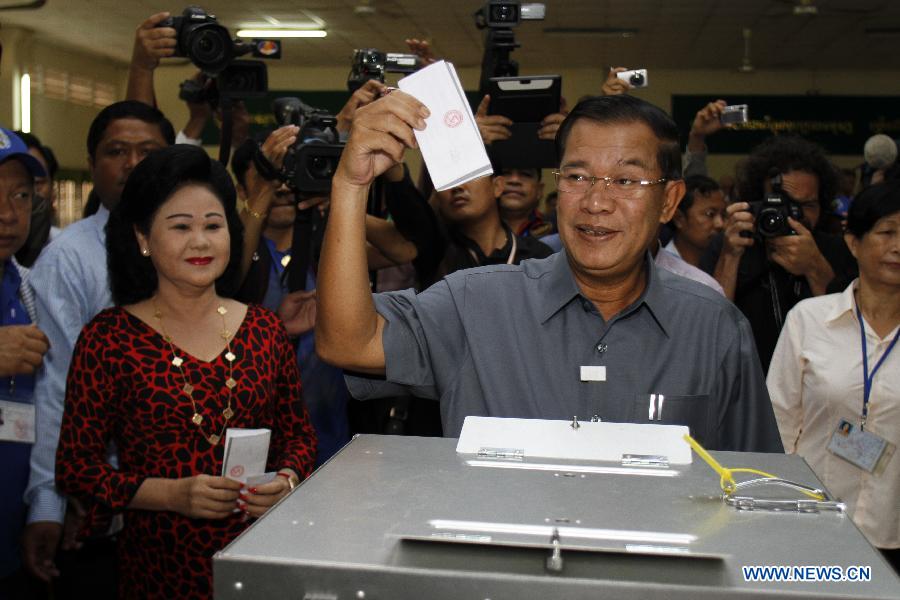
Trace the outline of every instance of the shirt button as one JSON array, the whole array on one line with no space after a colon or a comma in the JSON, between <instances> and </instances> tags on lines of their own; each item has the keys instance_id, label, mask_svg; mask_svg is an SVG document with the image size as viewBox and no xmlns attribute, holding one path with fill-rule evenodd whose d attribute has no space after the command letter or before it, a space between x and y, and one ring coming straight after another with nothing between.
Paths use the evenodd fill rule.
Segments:
<instances>
[{"instance_id":1,"label":"shirt button","mask_svg":"<svg viewBox=\"0 0 900 600\"><path fill-rule=\"evenodd\" d=\"M599 353L605 353L608 349L608 345L605 343L601 342L597 344L596 348Z\"/></svg>"}]
</instances>

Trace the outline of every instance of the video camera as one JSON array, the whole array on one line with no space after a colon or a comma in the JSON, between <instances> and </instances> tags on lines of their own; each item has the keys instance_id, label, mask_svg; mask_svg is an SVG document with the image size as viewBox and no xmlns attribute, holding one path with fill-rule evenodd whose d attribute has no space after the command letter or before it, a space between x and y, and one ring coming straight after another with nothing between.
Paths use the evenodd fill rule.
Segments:
<instances>
[{"instance_id":1,"label":"video camera","mask_svg":"<svg viewBox=\"0 0 900 600\"><path fill-rule=\"evenodd\" d=\"M278 126L295 125L300 128L296 143L289 148L284 158L281 169L276 171L259 150L254 154L254 161L259 172L270 178L276 178L282 181L296 193L309 194L325 194L331 189L331 180L336 170L344 146L336 129L337 119L326 111L306 105L299 98L285 97L274 100L274 114Z\"/></svg>"},{"instance_id":2,"label":"video camera","mask_svg":"<svg viewBox=\"0 0 900 600\"><path fill-rule=\"evenodd\" d=\"M201 70L201 78L183 81L180 86L179 98L189 102L205 102L222 109L222 132L219 151L219 160L223 165L227 165L231 147L233 100L261 97L267 93L267 68L263 62L252 60L237 60L238 56L250 53L259 58L280 58L280 42L273 40L256 40L249 42L232 39L227 28L219 24L215 16L196 6L187 6L180 16L167 18L155 26L175 28L177 42L174 56L186 57Z\"/></svg>"},{"instance_id":3,"label":"video camera","mask_svg":"<svg viewBox=\"0 0 900 600\"><path fill-rule=\"evenodd\" d=\"M782 191L782 177L780 173L771 178L772 191L766 194L765 200L749 202L749 211L754 215L755 223L755 233L764 238L771 238L797 234L788 223L788 217L800 221L803 217L802 207ZM740 232L745 238L753 235L749 232Z\"/></svg>"},{"instance_id":4,"label":"video camera","mask_svg":"<svg viewBox=\"0 0 900 600\"><path fill-rule=\"evenodd\" d=\"M522 20L544 20L546 12L545 6L539 3L525 4L516 1L496 0L488 0L484 6L474 13L475 23L479 29L487 29L479 89L482 96L486 93L492 77L510 77L518 75L518 63L510 58L510 53L521 45L516 42L512 28L518 26Z\"/></svg>"},{"instance_id":5,"label":"video camera","mask_svg":"<svg viewBox=\"0 0 900 600\"><path fill-rule=\"evenodd\" d=\"M235 60L214 78L204 73L197 79L189 79L182 82L179 89L179 98L184 101L195 103L207 103L214 107L218 106L222 97L237 99L264 97L268 89L267 80L267 69L265 64L259 61L247 60Z\"/></svg>"},{"instance_id":6,"label":"video camera","mask_svg":"<svg viewBox=\"0 0 900 600\"><path fill-rule=\"evenodd\" d=\"M385 53L373 48L355 49L352 62L351 71L348 77L347 86L350 92L354 92L368 81L374 79L384 83L385 79L385 73L389 72L407 74L415 72L419 67L419 61L417 56L413 54Z\"/></svg>"},{"instance_id":7,"label":"video camera","mask_svg":"<svg viewBox=\"0 0 900 600\"><path fill-rule=\"evenodd\" d=\"M267 92L267 69L263 62L252 60L236 60L240 56L251 53L258 58L280 58L280 43L275 40L256 40L249 42L232 39L227 28L218 23L217 18L198 6L190 6L184 9L181 16L169 17L156 26L175 28L177 43L174 56L187 58L204 74L200 80L185 80L180 86L179 98L191 102L207 102L215 107L223 97L240 98L261 97Z\"/></svg>"}]
</instances>

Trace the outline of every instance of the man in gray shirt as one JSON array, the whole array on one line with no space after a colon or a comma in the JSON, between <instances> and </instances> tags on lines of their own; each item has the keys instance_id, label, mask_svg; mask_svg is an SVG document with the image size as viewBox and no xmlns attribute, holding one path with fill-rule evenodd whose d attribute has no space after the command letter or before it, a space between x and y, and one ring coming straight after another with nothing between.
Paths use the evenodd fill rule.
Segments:
<instances>
[{"instance_id":1,"label":"man in gray shirt","mask_svg":"<svg viewBox=\"0 0 900 600\"><path fill-rule=\"evenodd\" d=\"M411 291L372 295L369 290L365 258L364 214L367 189L373 178L402 156L405 147L416 147L412 128L424 128L427 109L412 97L396 91L359 111L333 182L331 213L320 262L317 350L327 362L368 375L348 378L352 394L361 399L405 391L440 401L445 435L456 436L466 415L564 419L595 418L606 421L683 424L709 448L748 451L783 451L748 322L730 302L703 286L656 268L648 253L659 223L669 220L684 192L676 125L660 109L630 95L589 98L574 108L556 135L562 164L556 175L559 194L558 223L564 251L549 258L456 272L417 296Z\"/></svg>"}]
</instances>

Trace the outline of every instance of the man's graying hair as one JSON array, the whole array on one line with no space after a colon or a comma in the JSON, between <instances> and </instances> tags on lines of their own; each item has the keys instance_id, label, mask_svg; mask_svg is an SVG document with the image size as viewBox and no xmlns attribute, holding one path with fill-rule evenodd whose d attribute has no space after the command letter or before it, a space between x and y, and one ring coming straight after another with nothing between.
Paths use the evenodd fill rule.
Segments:
<instances>
[{"instance_id":1,"label":"man's graying hair","mask_svg":"<svg viewBox=\"0 0 900 600\"><path fill-rule=\"evenodd\" d=\"M626 123L643 123L651 129L659 141L659 147L657 155L657 162L661 170L661 176L670 180L682 179L682 170L681 153L677 126L671 118L662 110L650 103L635 97L624 95L594 96L581 100L568 115L559 128L556 138L556 144L559 157L563 156L567 139L573 126L578 120L585 119L601 124Z\"/></svg>"}]
</instances>

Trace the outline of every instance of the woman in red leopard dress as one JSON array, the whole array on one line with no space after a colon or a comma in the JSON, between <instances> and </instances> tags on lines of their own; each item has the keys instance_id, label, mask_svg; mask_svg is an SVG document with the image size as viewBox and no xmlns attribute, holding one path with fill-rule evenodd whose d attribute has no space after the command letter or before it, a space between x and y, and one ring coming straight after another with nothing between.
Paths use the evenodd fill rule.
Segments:
<instances>
[{"instance_id":1,"label":"woman in red leopard dress","mask_svg":"<svg viewBox=\"0 0 900 600\"><path fill-rule=\"evenodd\" d=\"M83 533L89 535L106 530L114 513L124 514L124 527L119 535L118 596L132 598L212 598L212 557L310 472L314 461L316 440L302 396L295 354L278 317L263 308L244 305L228 297L239 268L242 232L235 205L235 192L228 173L197 147L174 146L148 156L133 171L106 230L111 289L117 306L103 311L84 328L75 349L67 383L66 401L57 456L57 483L61 490L89 506ZM223 447L227 427L271 429L267 470L279 472L273 481L245 490L240 482L222 476ZM118 457L117 469L106 462L107 444L114 443Z\"/></svg>"}]
</instances>

